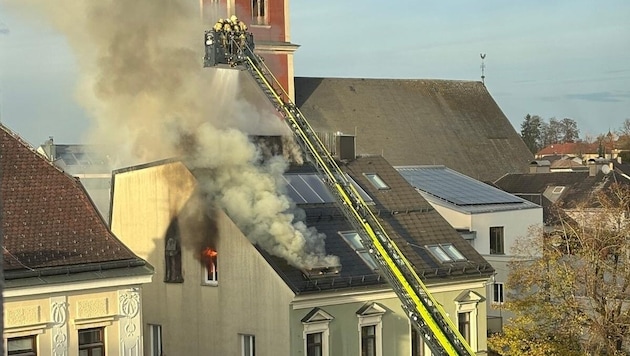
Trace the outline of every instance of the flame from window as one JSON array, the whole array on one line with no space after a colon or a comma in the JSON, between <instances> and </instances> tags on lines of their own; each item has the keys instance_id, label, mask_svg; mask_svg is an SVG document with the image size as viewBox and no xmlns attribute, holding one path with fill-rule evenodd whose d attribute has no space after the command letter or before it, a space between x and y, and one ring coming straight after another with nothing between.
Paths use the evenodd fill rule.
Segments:
<instances>
[{"instance_id":1,"label":"flame from window","mask_svg":"<svg viewBox=\"0 0 630 356\"><path fill-rule=\"evenodd\" d=\"M215 271L216 265L216 256L218 255L217 251L209 247L207 247L202 251L201 255L206 264L208 271L213 272Z\"/></svg>"}]
</instances>

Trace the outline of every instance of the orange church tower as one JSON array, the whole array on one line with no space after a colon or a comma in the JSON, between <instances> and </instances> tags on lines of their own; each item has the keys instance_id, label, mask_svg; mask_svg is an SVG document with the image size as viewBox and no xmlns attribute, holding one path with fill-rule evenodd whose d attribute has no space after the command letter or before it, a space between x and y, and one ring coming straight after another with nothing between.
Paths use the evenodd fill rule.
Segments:
<instances>
[{"instance_id":1,"label":"orange church tower","mask_svg":"<svg viewBox=\"0 0 630 356\"><path fill-rule=\"evenodd\" d=\"M290 42L289 14L289 0L200 0L201 15L204 22L210 27L220 18L228 18L232 15L235 15L248 26L248 31L253 32L257 54L264 58L266 64L292 100L294 100L294 78L293 55L299 46Z\"/></svg>"}]
</instances>

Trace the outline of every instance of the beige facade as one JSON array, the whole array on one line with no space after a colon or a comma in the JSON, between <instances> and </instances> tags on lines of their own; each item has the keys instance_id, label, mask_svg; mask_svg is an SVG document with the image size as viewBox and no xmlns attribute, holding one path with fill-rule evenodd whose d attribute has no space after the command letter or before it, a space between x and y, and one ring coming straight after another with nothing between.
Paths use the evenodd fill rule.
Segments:
<instances>
[{"instance_id":1,"label":"beige facade","mask_svg":"<svg viewBox=\"0 0 630 356\"><path fill-rule=\"evenodd\" d=\"M71 282L22 288L5 288L4 293L4 339L6 351L8 340L16 338L33 337L37 355L79 355L79 331L87 329L102 328L105 352L108 356L143 355L143 344L141 302L142 299L140 285L151 281L151 276L143 276L113 278L102 280L88 280L80 282Z\"/></svg>"},{"instance_id":2,"label":"beige facade","mask_svg":"<svg viewBox=\"0 0 630 356\"><path fill-rule=\"evenodd\" d=\"M263 256L222 211L214 212L209 219L206 215L206 202L197 194L195 178L181 162L166 162L156 165L116 172L114 176L112 211L112 231L136 253L154 266L156 273L152 284L144 286L143 311L146 331L145 346L146 355L154 355L151 329L157 325L161 331L162 352L167 355L242 355L244 334L255 336L256 355L305 355L306 334L313 331L324 332L326 349L325 356L359 354L361 324L380 324L377 342L379 355L409 356L411 349L411 326L396 295L386 286L374 286L358 290L348 289L316 293L296 294ZM484 305L486 278L429 286L456 326L458 312L470 313L471 340L474 350L486 351L486 311ZM183 283L165 283L165 239L172 221L178 221L180 229ZM206 244L218 251L218 282L206 283L206 266L199 257ZM314 313L311 319L303 320L310 313Z\"/></svg>"},{"instance_id":3,"label":"beige facade","mask_svg":"<svg viewBox=\"0 0 630 356\"><path fill-rule=\"evenodd\" d=\"M290 355L288 343L279 341L289 339L288 312L293 293L238 228L220 211L209 222L205 217L203 203L195 192L195 179L183 164L177 162L115 175L112 222L112 231L137 254L153 264L156 272L154 283L145 286L145 326L161 325L163 353L167 355L239 355L241 335L255 335L256 350L269 355ZM173 218L180 220L182 247L182 283L165 283L165 251L164 236ZM211 242L218 253L218 284L205 283L206 266L199 260L204 239Z\"/></svg>"}]
</instances>

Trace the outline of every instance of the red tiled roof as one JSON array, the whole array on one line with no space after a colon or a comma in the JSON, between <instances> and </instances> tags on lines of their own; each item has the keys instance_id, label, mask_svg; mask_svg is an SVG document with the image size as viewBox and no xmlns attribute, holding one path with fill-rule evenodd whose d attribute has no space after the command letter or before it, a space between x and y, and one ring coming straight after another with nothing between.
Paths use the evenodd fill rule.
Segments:
<instances>
[{"instance_id":1,"label":"red tiled roof","mask_svg":"<svg viewBox=\"0 0 630 356\"><path fill-rule=\"evenodd\" d=\"M25 269L30 270L45 268L139 259L112 234L101 217L79 181L55 167L15 134L0 124L0 170L2 214L2 231L4 235L4 271Z\"/></svg>"},{"instance_id":2,"label":"red tiled roof","mask_svg":"<svg viewBox=\"0 0 630 356\"><path fill-rule=\"evenodd\" d=\"M598 153L599 147L599 143L597 142L592 143L578 142L574 142L570 143L560 143L552 144L542 149L536 153L537 156L560 155L571 155L590 154L594 154ZM605 141L604 140L603 145L606 150L609 150L614 147L613 143Z\"/></svg>"}]
</instances>

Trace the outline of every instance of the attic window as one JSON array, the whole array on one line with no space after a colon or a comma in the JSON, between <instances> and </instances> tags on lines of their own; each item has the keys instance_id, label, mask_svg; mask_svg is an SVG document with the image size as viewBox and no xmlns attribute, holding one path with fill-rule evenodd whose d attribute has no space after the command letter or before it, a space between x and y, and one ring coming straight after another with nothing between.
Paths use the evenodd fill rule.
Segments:
<instances>
[{"instance_id":1,"label":"attic window","mask_svg":"<svg viewBox=\"0 0 630 356\"><path fill-rule=\"evenodd\" d=\"M348 231L344 232L338 232L346 242L363 260L372 270L377 270L378 266L368 250L363 244L359 235L359 234L354 231Z\"/></svg>"},{"instance_id":2,"label":"attic window","mask_svg":"<svg viewBox=\"0 0 630 356\"><path fill-rule=\"evenodd\" d=\"M390 188L381 178L378 174L374 173L364 173L365 177L378 189L381 190L390 189Z\"/></svg>"},{"instance_id":3,"label":"attic window","mask_svg":"<svg viewBox=\"0 0 630 356\"><path fill-rule=\"evenodd\" d=\"M557 186L553 188L552 193L554 194L558 194L562 193L565 187L563 186Z\"/></svg>"},{"instance_id":4,"label":"attic window","mask_svg":"<svg viewBox=\"0 0 630 356\"><path fill-rule=\"evenodd\" d=\"M434 257L439 261L443 263L448 262L467 261L463 254L452 244L448 243L449 244L429 245L425 246Z\"/></svg>"}]
</instances>

